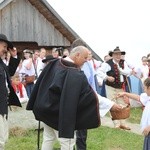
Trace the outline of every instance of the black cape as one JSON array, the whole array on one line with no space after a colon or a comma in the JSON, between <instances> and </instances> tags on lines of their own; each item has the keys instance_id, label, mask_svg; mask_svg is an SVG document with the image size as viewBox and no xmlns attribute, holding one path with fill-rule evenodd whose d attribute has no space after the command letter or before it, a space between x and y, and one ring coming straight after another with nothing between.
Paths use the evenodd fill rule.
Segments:
<instances>
[{"instance_id":1,"label":"black cape","mask_svg":"<svg viewBox=\"0 0 150 150\"><path fill-rule=\"evenodd\" d=\"M36 119L42 121L51 127L59 131L59 137L70 138L74 138L74 131L77 130L95 128L99 126L100 124L99 108L99 104L98 99L95 93L91 87L88 83L87 79L83 72L77 68L74 64L63 59L55 59L50 62L44 69L38 79L31 94L29 101L27 105L27 110L33 110Z\"/></svg>"}]
</instances>

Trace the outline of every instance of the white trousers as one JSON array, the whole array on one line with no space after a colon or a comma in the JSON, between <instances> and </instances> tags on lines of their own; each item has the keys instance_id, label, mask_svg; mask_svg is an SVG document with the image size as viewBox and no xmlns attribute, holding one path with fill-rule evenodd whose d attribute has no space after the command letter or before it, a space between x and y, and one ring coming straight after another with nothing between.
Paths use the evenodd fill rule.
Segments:
<instances>
[{"instance_id":1,"label":"white trousers","mask_svg":"<svg viewBox=\"0 0 150 150\"><path fill-rule=\"evenodd\" d=\"M2 116L1 114L0 116L0 150L4 150L5 144L8 139L8 120L6 119L6 115Z\"/></svg>"},{"instance_id":2,"label":"white trousers","mask_svg":"<svg viewBox=\"0 0 150 150\"><path fill-rule=\"evenodd\" d=\"M43 137L42 150L53 150L53 145L56 140L58 140L61 146L61 150L73 150L75 143L75 138L71 139L67 138L58 138L58 131L57 131L43 123L44 128Z\"/></svg>"},{"instance_id":3,"label":"white trousers","mask_svg":"<svg viewBox=\"0 0 150 150\"><path fill-rule=\"evenodd\" d=\"M108 86L106 84L106 92L107 98L113 101L118 104L121 104L122 106L126 106L128 105L124 102L123 98L116 98L118 99L115 98L119 92L123 92L123 89L120 89L114 88L110 86ZM120 127L118 126L122 125L126 126L125 119L120 119L122 120L113 120L114 126L115 127Z\"/></svg>"}]
</instances>

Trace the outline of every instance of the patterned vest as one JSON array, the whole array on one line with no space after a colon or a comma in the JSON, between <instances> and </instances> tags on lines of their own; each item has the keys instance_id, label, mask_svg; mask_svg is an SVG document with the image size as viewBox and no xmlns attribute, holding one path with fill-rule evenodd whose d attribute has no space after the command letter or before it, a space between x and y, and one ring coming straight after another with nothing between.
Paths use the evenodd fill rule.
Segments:
<instances>
[{"instance_id":1,"label":"patterned vest","mask_svg":"<svg viewBox=\"0 0 150 150\"><path fill-rule=\"evenodd\" d=\"M110 60L105 63L108 63L110 65L111 69L111 70L106 73L108 74L106 75L111 76L115 78L115 81L113 82L108 82L110 81L106 80L106 85L116 88L121 89L123 85L124 82L120 82L120 75L118 67L113 61L111 58ZM119 63L119 65L123 70L124 68L124 60L121 59ZM125 77L124 78L125 80Z\"/></svg>"}]
</instances>

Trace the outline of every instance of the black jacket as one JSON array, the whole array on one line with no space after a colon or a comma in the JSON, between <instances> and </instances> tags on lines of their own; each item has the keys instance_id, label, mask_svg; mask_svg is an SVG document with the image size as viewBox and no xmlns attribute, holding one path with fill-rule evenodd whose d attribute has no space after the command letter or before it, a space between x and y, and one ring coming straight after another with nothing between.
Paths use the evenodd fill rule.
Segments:
<instances>
[{"instance_id":1,"label":"black jacket","mask_svg":"<svg viewBox=\"0 0 150 150\"><path fill-rule=\"evenodd\" d=\"M30 98L27 106L27 110L33 110L36 119L42 121L51 127L59 131L59 137L69 138L73 138L75 130L84 129L94 128L100 126L99 105L98 100L96 95L88 83L87 79L83 72L76 68L74 64L63 59L59 60L60 59L55 59L50 62L45 68L40 75L34 88Z\"/></svg>"},{"instance_id":2,"label":"black jacket","mask_svg":"<svg viewBox=\"0 0 150 150\"><path fill-rule=\"evenodd\" d=\"M15 73L18 66L20 62L20 58L13 58L11 55L10 60L8 66L8 71L10 76L13 76Z\"/></svg>"},{"instance_id":3,"label":"black jacket","mask_svg":"<svg viewBox=\"0 0 150 150\"><path fill-rule=\"evenodd\" d=\"M0 114L8 114L8 105L13 105L22 107L21 106L20 102L19 100L13 89L11 85L11 83L8 71L6 66L0 58ZM8 95L8 91L6 87L6 79L7 81L10 92ZM7 76L7 80L6 78Z\"/></svg>"}]
</instances>

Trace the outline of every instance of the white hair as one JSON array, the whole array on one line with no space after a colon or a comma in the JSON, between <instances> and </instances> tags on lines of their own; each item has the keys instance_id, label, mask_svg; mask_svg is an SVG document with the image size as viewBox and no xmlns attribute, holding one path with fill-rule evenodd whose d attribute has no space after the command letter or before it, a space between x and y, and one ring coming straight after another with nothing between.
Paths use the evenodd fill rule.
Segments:
<instances>
[{"instance_id":1,"label":"white hair","mask_svg":"<svg viewBox=\"0 0 150 150\"><path fill-rule=\"evenodd\" d=\"M70 55L72 55L78 52L80 53L84 50L89 50L84 46L78 46L74 48L70 51Z\"/></svg>"}]
</instances>

